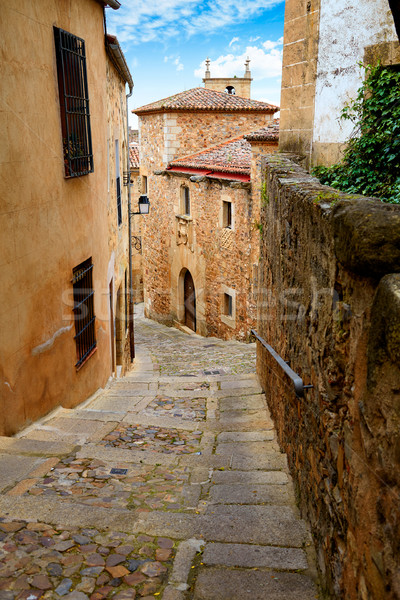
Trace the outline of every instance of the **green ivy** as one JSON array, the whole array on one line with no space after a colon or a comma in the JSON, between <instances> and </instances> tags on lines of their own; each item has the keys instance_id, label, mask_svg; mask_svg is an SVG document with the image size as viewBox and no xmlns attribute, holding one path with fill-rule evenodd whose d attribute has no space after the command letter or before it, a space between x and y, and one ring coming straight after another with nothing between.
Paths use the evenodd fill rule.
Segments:
<instances>
[{"instance_id":1,"label":"green ivy","mask_svg":"<svg viewBox=\"0 0 400 600\"><path fill-rule=\"evenodd\" d=\"M329 167L319 166L314 168L312 172L321 182L346 192L378 197L385 202L400 204L400 72L378 65L366 67L365 79L356 98L348 103L342 110L341 119L348 120L354 123L355 129L347 145L342 161Z\"/></svg>"}]
</instances>

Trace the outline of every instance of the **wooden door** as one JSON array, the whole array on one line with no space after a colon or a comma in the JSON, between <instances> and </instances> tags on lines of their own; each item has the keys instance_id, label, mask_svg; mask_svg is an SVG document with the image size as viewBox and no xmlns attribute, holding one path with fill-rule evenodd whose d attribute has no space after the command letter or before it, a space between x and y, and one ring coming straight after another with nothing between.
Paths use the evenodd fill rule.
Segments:
<instances>
[{"instance_id":1,"label":"wooden door","mask_svg":"<svg viewBox=\"0 0 400 600\"><path fill-rule=\"evenodd\" d=\"M189 271L186 271L184 282L184 294L185 316L185 325L194 331L196 331L196 306L195 289L193 280L191 275Z\"/></svg>"}]
</instances>

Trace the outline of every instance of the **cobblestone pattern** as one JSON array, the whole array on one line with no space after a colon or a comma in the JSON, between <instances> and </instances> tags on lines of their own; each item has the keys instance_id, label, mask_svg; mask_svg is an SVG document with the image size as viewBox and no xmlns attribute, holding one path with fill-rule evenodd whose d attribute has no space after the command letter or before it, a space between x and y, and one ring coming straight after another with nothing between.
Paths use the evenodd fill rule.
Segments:
<instances>
[{"instance_id":1,"label":"cobblestone pattern","mask_svg":"<svg viewBox=\"0 0 400 600\"><path fill-rule=\"evenodd\" d=\"M255 344L247 344L235 341L224 342L216 338L203 338L199 336L183 336L172 328L168 328L148 319L141 319L137 321L135 336L136 342L149 350L154 361L158 367L160 375L171 376L204 376L204 371L222 371L226 374L236 374L255 373L256 353ZM141 317L142 307L135 307L135 314Z\"/></svg>"},{"instance_id":2,"label":"cobblestone pattern","mask_svg":"<svg viewBox=\"0 0 400 600\"><path fill-rule=\"evenodd\" d=\"M130 449L148 450L155 452L166 454L187 454L199 451L199 446L202 433L201 431L188 432L175 429L171 429L156 427L147 428L139 425L119 425L114 431L107 435L101 443L107 447L114 447Z\"/></svg>"},{"instance_id":3,"label":"cobblestone pattern","mask_svg":"<svg viewBox=\"0 0 400 600\"><path fill-rule=\"evenodd\" d=\"M182 496L183 487L190 477L186 469L177 467L171 468L159 465L154 466L146 465L118 464L117 469L127 473L112 473L110 465L100 460L78 459L72 456L64 459L27 491L25 495L51 497L58 496L66 500L95 507L128 509L134 510L138 513L154 509L170 510L182 508L184 500Z\"/></svg>"},{"instance_id":4,"label":"cobblestone pattern","mask_svg":"<svg viewBox=\"0 0 400 600\"><path fill-rule=\"evenodd\" d=\"M175 398L167 396L157 396L155 400L149 404L145 412L148 415L154 414L157 416L171 416L180 418L185 420L196 421L204 421L206 417L206 398L192 398L188 399L182 398Z\"/></svg>"},{"instance_id":5,"label":"cobblestone pattern","mask_svg":"<svg viewBox=\"0 0 400 600\"><path fill-rule=\"evenodd\" d=\"M1 518L0 527L0 600L54 600L61 597L67 600L100 600L111 597L116 600L132 600L136 597L157 597L166 583L174 554L174 542L166 538L156 538L145 535L134 536L119 532L105 533L95 529L77 529L55 528L45 523L6 522Z\"/></svg>"}]
</instances>

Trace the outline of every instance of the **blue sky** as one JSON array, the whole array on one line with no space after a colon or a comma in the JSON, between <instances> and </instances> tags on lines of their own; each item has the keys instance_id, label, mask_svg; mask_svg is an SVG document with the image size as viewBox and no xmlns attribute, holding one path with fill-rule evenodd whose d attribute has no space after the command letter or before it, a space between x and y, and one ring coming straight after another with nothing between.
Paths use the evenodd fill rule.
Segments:
<instances>
[{"instance_id":1,"label":"blue sky","mask_svg":"<svg viewBox=\"0 0 400 600\"><path fill-rule=\"evenodd\" d=\"M248 55L251 60L250 67L252 74L252 98L279 104L280 96L281 62L284 12L284 0L121 0L122 6L118 11L106 10L108 33L116 34L122 47L135 83L134 93L130 103L131 109L194 87L201 87L205 69L204 62L208 55L211 61L211 77L244 76L244 63ZM136 126L136 118L130 115L131 125Z\"/></svg>"}]
</instances>

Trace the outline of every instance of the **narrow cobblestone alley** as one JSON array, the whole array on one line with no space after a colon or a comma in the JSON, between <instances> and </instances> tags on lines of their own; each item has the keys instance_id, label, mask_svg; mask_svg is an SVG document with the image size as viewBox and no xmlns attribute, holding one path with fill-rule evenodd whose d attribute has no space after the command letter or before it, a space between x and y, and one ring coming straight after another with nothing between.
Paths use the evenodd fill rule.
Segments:
<instances>
[{"instance_id":1,"label":"narrow cobblestone alley","mask_svg":"<svg viewBox=\"0 0 400 600\"><path fill-rule=\"evenodd\" d=\"M2 472L0 506L0 600L64 599L69 600L133 599L194 600L309 600L319 597L314 582L314 562L310 535L304 522L299 517L284 454L280 453L263 394L255 374L255 346L189 335L143 318L140 305L135 315L137 357L134 369L125 377L118 379L74 410L59 409L13 438L0 438L0 467Z\"/></svg>"}]
</instances>

